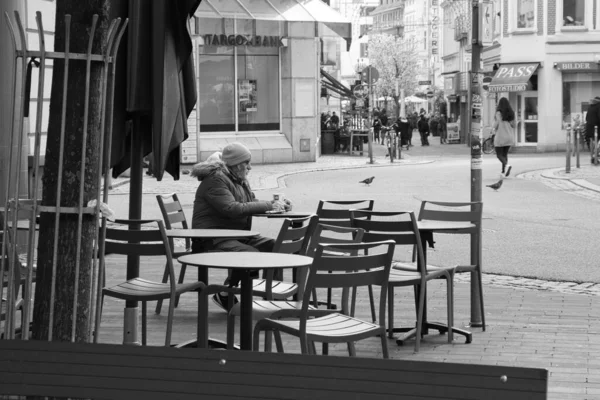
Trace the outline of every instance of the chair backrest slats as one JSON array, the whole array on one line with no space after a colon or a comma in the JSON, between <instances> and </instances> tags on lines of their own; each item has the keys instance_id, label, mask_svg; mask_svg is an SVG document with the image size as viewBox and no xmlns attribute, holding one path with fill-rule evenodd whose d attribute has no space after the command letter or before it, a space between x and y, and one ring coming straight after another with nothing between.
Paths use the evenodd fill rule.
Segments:
<instances>
[{"instance_id":1,"label":"chair backrest slats","mask_svg":"<svg viewBox=\"0 0 600 400\"><path fill-rule=\"evenodd\" d=\"M349 210L353 209L364 210L372 210L374 205L374 200L345 200L341 201L337 200L320 200L317 209L317 215L319 218L319 222L331 225L346 227L351 227L350 220ZM335 206L327 209L326 206L330 206Z\"/></svg>"},{"instance_id":2,"label":"chair backrest slats","mask_svg":"<svg viewBox=\"0 0 600 400\"><path fill-rule=\"evenodd\" d=\"M177 212L179 213L172 213L168 215L168 219L166 220L165 221L165 225L167 229L173 229L172 225L175 224L180 223L184 224L185 222L187 225L186 215L181 212ZM166 221L169 221L169 226L167 227ZM186 229L188 228L183 228Z\"/></svg>"},{"instance_id":3,"label":"chair backrest slats","mask_svg":"<svg viewBox=\"0 0 600 400\"><path fill-rule=\"evenodd\" d=\"M352 254L350 253L346 253L338 255L330 255L323 251L322 262L316 266L318 271L338 271L342 272L352 270L359 270L364 269L363 264L367 263L371 265L377 265L382 266L386 259L378 254L358 254L350 258L347 254ZM345 252L351 251L346 248ZM340 249L344 249L340 244ZM336 248L332 248L331 250L336 250ZM359 250L355 250L355 252Z\"/></svg>"},{"instance_id":4,"label":"chair backrest slats","mask_svg":"<svg viewBox=\"0 0 600 400\"><path fill-rule=\"evenodd\" d=\"M165 246L162 242L158 244L134 243L130 243L106 241L105 244L105 252L108 254L135 255L144 256L154 256L165 255Z\"/></svg>"},{"instance_id":5,"label":"chair backrest slats","mask_svg":"<svg viewBox=\"0 0 600 400\"><path fill-rule=\"evenodd\" d=\"M425 209L419 213L419 220L425 220L448 221L453 221L476 222L477 220L477 212L469 211L438 210Z\"/></svg>"},{"instance_id":6,"label":"chair backrest slats","mask_svg":"<svg viewBox=\"0 0 600 400\"><path fill-rule=\"evenodd\" d=\"M413 232L406 232L402 233L396 232L393 233L382 231L378 232L365 232L363 239L364 242L373 242L385 240L390 239L395 241L396 245L415 245L417 240Z\"/></svg>"},{"instance_id":7,"label":"chair backrest slats","mask_svg":"<svg viewBox=\"0 0 600 400\"><path fill-rule=\"evenodd\" d=\"M342 274L326 274L322 273L314 276L310 286L313 288L351 288L357 286L376 285L380 285L387 280L386 273L384 268L377 269L368 271L357 271L359 272L348 271Z\"/></svg>"},{"instance_id":8,"label":"chair backrest slats","mask_svg":"<svg viewBox=\"0 0 600 400\"><path fill-rule=\"evenodd\" d=\"M392 221L382 220L371 220L358 218L354 218L354 226L365 229L367 231L392 232L403 232L408 231L412 229L412 225L411 221L402 221L396 220ZM354 216L363 214L360 212L356 212Z\"/></svg>"},{"instance_id":9,"label":"chair backrest slats","mask_svg":"<svg viewBox=\"0 0 600 400\"><path fill-rule=\"evenodd\" d=\"M385 212L375 211L351 211L351 218L353 225L362 227L365 231L363 241L366 242L378 241L386 239L393 240L398 245L410 245L414 246L418 268L423 277L426 273L426 269L423 264L424 256L421 238L414 213L405 211L389 211ZM388 228L383 228L384 223L390 226ZM377 231L371 228L375 226L379 229Z\"/></svg>"},{"instance_id":10,"label":"chair backrest slats","mask_svg":"<svg viewBox=\"0 0 600 400\"><path fill-rule=\"evenodd\" d=\"M318 223L310 239L310 242L306 254L307 255L313 257L319 244L328 244L332 245L339 244L343 244L358 243L362 241L365 230L358 228L344 227L333 225ZM323 253L340 252L339 249L329 247Z\"/></svg>"},{"instance_id":11,"label":"chair backrest slats","mask_svg":"<svg viewBox=\"0 0 600 400\"><path fill-rule=\"evenodd\" d=\"M300 329L301 333L306 331L306 323L308 316L308 310L313 290L319 288L341 288L346 291L348 288L372 285L380 286L380 302L379 323L383 329L385 325L385 317L388 281L394 252L394 241L388 240L381 242L367 243L366 242L330 245L326 244L319 244L315 252L304 292L300 317ZM347 255L328 257L325 252L330 251L334 246Z\"/></svg>"},{"instance_id":12,"label":"chair backrest slats","mask_svg":"<svg viewBox=\"0 0 600 400\"><path fill-rule=\"evenodd\" d=\"M156 196L166 229L171 229L180 228L175 224L181 224L181 229L188 229L189 227L183 208L176 193L173 193L169 195L158 195ZM191 249L191 239L185 237L185 249ZM173 239L169 239L172 248L174 248L174 243Z\"/></svg>"},{"instance_id":13,"label":"chair backrest slats","mask_svg":"<svg viewBox=\"0 0 600 400\"><path fill-rule=\"evenodd\" d=\"M301 218L285 219L284 220L274 244L273 252L291 254L304 254L311 234L315 227L317 220L316 215L309 215L311 216Z\"/></svg>"},{"instance_id":14,"label":"chair backrest slats","mask_svg":"<svg viewBox=\"0 0 600 400\"><path fill-rule=\"evenodd\" d=\"M167 269L169 276L169 283L173 291L175 288L175 279L171 246L167 237L163 221L157 220L146 220L142 221L124 220L117 220L111 226L106 228L106 232L104 242L104 254L135 255L142 256L163 256L166 260ZM101 262L104 262L104 256L101 254ZM135 230L129 229L133 226Z\"/></svg>"},{"instance_id":15,"label":"chair backrest slats","mask_svg":"<svg viewBox=\"0 0 600 400\"><path fill-rule=\"evenodd\" d=\"M127 242L162 242L162 238L160 230L156 229L157 228L146 230L129 230L110 228L106 228L106 240L120 241Z\"/></svg>"},{"instance_id":16,"label":"chair backrest slats","mask_svg":"<svg viewBox=\"0 0 600 400\"><path fill-rule=\"evenodd\" d=\"M472 222L477 225L481 224L483 206L483 202L441 202L424 200L421 204L418 217L418 220L456 221Z\"/></svg>"}]
</instances>

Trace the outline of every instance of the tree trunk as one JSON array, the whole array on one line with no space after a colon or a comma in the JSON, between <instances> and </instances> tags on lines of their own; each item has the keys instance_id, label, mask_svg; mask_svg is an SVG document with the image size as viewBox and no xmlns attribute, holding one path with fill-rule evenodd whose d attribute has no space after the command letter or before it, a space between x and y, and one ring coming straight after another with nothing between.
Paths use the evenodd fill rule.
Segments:
<instances>
[{"instance_id":1,"label":"tree trunk","mask_svg":"<svg viewBox=\"0 0 600 400\"><path fill-rule=\"evenodd\" d=\"M47 340L52 328L52 340L84 342L89 341L88 323L91 317L90 291L93 244L96 237L94 217L84 214L81 233L80 264L77 293L75 291L78 230L78 214L60 214L59 231L55 232L55 213L41 213L38 249L37 272L33 320L33 339ZM90 86L85 173L81 178L82 151L86 76L86 61L70 60L69 64L66 100L65 132L62 169L61 206L71 207L84 206L90 200L99 198L97 175L101 164L99 158L101 131L101 73L102 63L92 62ZM55 51L65 52L65 14L71 14L70 53L86 53L93 14L98 14L99 18L95 35L92 53L103 54L109 21L110 0L58 0L56 12ZM63 60L54 60L51 98L43 180L42 206L57 206L57 198L63 93L63 82L65 74L65 64ZM55 291L52 296L54 245L55 235L58 240L56 259ZM79 190L82 183L84 187L83 204L79 204ZM77 307L76 320L73 321L74 298L77 294ZM53 327L50 327L50 307L54 307ZM75 324L75 336L71 337L73 324Z\"/></svg>"}]
</instances>

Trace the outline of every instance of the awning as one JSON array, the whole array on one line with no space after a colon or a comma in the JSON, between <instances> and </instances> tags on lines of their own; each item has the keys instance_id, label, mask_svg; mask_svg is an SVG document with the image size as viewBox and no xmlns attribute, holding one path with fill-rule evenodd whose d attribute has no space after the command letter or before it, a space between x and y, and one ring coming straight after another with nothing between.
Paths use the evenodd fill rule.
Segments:
<instances>
[{"instance_id":1,"label":"awning","mask_svg":"<svg viewBox=\"0 0 600 400\"><path fill-rule=\"evenodd\" d=\"M343 97L350 98L354 98L352 91L324 70L322 69L320 70L322 79L321 80L322 87L326 88L326 89L335 93Z\"/></svg>"},{"instance_id":2,"label":"awning","mask_svg":"<svg viewBox=\"0 0 600 400\"><path fill-rule=\"evenodd\" d=\"M530 79L536 71L540 64L541 63L516 63L514 64L501 64L499 68L496 72L489 86L489 92L517 92L529 90L531 86Z\"/></svg>"},{"instance_id":3,"label":"awning","mask_svg":"<svg viewBox=\"0 0 600 400\"><path fill-rule=\"evenodd\" d=\"M346 40L349 50L352 38L352 26L349 20L320 0L203 0L200 5L195 15L202 18L242 19L272 21L315 22L315 36L320 37L341 37Z\"/></svg>"}]
</instances>

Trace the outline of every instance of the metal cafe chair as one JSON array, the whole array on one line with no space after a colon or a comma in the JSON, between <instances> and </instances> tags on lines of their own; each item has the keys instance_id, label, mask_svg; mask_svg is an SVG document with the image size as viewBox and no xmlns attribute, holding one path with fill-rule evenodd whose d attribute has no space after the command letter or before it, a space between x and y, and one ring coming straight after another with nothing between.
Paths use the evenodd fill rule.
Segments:
<instances>
[{"instance_id":1,"label":"metal cafe chair","mask_svg":"<svg viewBox=\"0 0 600 400\"><path fill-rule=\"evenodd\" d=\"M253 280L253 295L261 297L265 300L254 300L253 305L253 315L264 317L277 310L284 308L295 308L296 302L287 300L298 293L302 286L306 275L302 273L298 274L298 278L291 282L273 280L273 270L268 270L264 278ZM273 253L299 254L304 255L317 221L316 214L308 217L284 219L273 248ZM232 307L228 314L227 329L227 340L228 348L233 348L235 325L235 317L240 315L242 305L238 303ZM266 335L265 348L271 348L271 335ZM279 338L277 338L279 347Z\"/></svg>"},{"instance_id":2,"label":"metal cafe chair","mask_svg":"<svg viewBox=\"0 0 600 400\"><path fill-rule=\"evenodd\" d=\"M378 336L381 341L383 359L389 357L385 332L385 316L388 282L394 249L394 242L389 240L374 243L334 244L321 244L317 247L309 273L300 309L277 311L269 317L261 320L255 325L253 347L258 350L260 331L282 332L299 337L302 354L316 354L314 342L333 343L347 343L349 355L356 356L355 341ZM311 309L311 293L313 289L324 288L349 289L354 287L374 285L381 287L379 307L379 323L373 323L350 316L344 301L342 304L342 313L329 309ZM357 255L326 255L329 250Z\"/></svg>"},{"instance_id":3,"label":"metal cafe chair","mask_svg":"<svg viewBox=\"0 0 600 400\"><path fill-rule=\"evenodd\" d=\"M165 342L165 346L169 346L171 339L175 301L177 296L186 293L204 289L205 285L201 282L182 284L176 283L171 248L163 222L159 220L117 220L106 228L105 245L105 254L149 256L165 256L168 273L168 283L158 282L138 277L126 280L110 287L105 286L102 290L102 301L100 309L97 314L96 332L100 332L100 325L103 301L106 296L128 301L138 301L142 303L142 346L147 344L147 302L169 299L169 306ZM101 269L104 270L105 264L105 257L101 255ZM148 226L156 223L156 228ZM139 226L139 229L135 229L131 226ZM123 271L127 263L123 263ZM99 334L95 334L96 342Z\"/></svg>"},{"instance_id":4,"label":"metal cafe chair","mask_svg":"<svg viewBox=\"0 0 600 400\"><path fill-rule=\"evenodd\" d=\"M353 209L360 210L373 210L374 204L374 200L370 199L356 199L352 200L321 200L319 201L316 213L319 218L319 223L330 225L346 227L351 227L349 210ZM372 320L375 321L376 317L372 288L370 286L368 289L371 308ZM331 290L327 290L327 303L328 307L336 308L331 304Z\"/></svg>"},{"instance_id":5,"label":"metal cafe chair","mask_svg":"<svg viewBox=\"0 0 600 400\"><path fill-rule=\"evenodd\" d=\"M172 229L180 227L183 229L189 229L185 213L176 193L165 195L157 195L156 197L163 219L166 229ZM192 252L191 239L186 238L184 248L176 247L172 238L168 238L172 251L172 255L174 259ZM182 284L184 281L187 265L182 263L177 283ZM168 265L165 266L162 282L167 284L168 278ZM163 300L158 300L155 313L160 314ZM179 303L179 295L174 303L176 308Z\"/></svg>"},{"instance_id":6,"label":"metal cafe chair","mask_svg":"<svg viewBox=\"0 0 600 400\"><path fill-rule=\"evenodd\" d=\"M394 288L411 286L415 288L415 294L419 294L416 300L416 328L400 328L395 331L414 331L416 337L415 352L419 352L422 331L427 322L424 317L426 306L426 288L429 281L440 278L446 279L447 285L447 319L448 343L453 341L453 287L454 267L431 269L426 268L420 235L415 216L413 212L397 211L351 211L352 226L366 230L362 241L371 242L385 240L393 240L397 246L416 246L417 264L415 269L410 271L398 269L395 264L391 270L388 284L389 288L388 293L389 298L388 305L388 336L393 339L394 327Z\"/></svg>"}]
</instances>

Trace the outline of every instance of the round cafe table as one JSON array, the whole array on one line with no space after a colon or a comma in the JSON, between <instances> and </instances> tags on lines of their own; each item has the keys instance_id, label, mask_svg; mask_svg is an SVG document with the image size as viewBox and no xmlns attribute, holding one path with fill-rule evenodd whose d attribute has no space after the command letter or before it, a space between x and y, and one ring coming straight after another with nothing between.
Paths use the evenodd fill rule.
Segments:
<instances>
[{"instance_id":1,"label":"round cafe table","mask_svg":"<svg viewBox=\"0 0 600 400\"><path fill-rule=\"evenodd\" d=\"M170 229L166 231L167 237L172 238L206 239L206 240L215 239L240 239L253 237L260 234L256 231L225 229ZM211 347L226 348L226 344L214 339L209 339L208 334L208 328L206 311L208 306L205 302L207 301L206 296L198 291L198 311L197 334L197 340L193 340L180 345L182 347L206 347L210 344ZM208 269L199 267L198 270L198 280L208 285Z\"/></svg>"},{"instance_id":2,"label":"round cafe table","mask_svg":"<svg viewBox=\"0 0 600 400\"><path fill-rule=\"evenodd\" d=\"M253 305L253 286L250 272L259 269L292 268L309 267L312 263L312 258L306 256L291 254L272 253L260 252L214 252L212 253L202 253L186 255L178 258L178 262L199 267L202 269L207 268L230 269L235 269L241 271L241 299L240 348L243 350L252 350L253 321L252 317Z\"/></svg>"}]
</instances>

